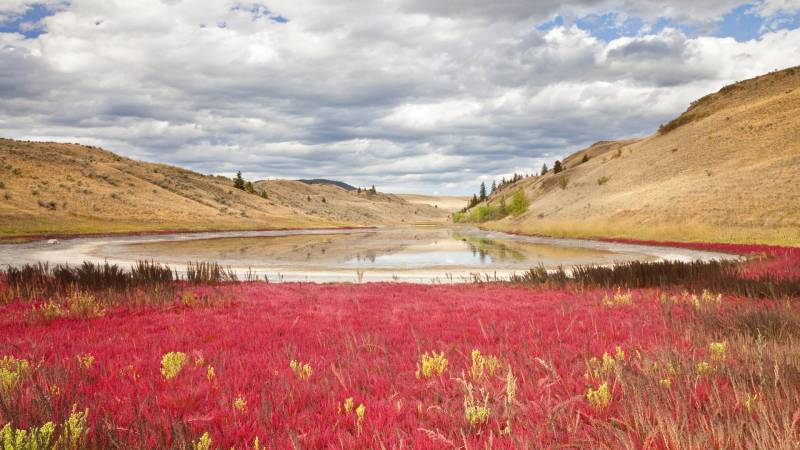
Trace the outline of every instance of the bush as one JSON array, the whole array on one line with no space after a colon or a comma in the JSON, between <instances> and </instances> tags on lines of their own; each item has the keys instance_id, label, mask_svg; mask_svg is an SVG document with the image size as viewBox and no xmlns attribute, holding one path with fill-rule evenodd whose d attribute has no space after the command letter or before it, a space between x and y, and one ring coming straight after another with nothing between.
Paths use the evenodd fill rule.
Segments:
<instances>
[{"instance_id":1,"label":"bush","mask_svg":"<svg viewBox=\"0 0 800 450\"><path fill-rule=\"evenodd\" d=\"M605 184L609 181L609 177L605 176L602 176L597 179L597 184L601 186Z\"/></svg>"},{"instance_id":2,"label":"bush","mask_svg":"<svg viewBox=\"0 0 800 450\"><path fill-rule=\"evenodd\" d=\"M516 217L522 214L528 210L529 203L522 189L515 191L512 197L511 203L509 209L510 214Z\"/></svg>"},{"instance_id":3,"label":"bush","mask_svg":"<svg viewBox=\"0 0 800 450\"><path fill-rule=\"evenodd\" d=\"M567 187L569 183L569 178L566 176L562 175L558 180L558 183L562 190L565 190Z\"/></svg>"},{"instance_id":4,"label":"bush","mask_svg":"<svg viewBox=\"0 0 800 450\"><path fill-rule=\"evenodd\" d=\"M488 205L475 208L470 211L466 221L470 222L477 222L477 223L501 219L507 215L506 209L504 203L501 203L501 205L495 206Z\"/></svg>"},{"instance_id":5,"label":"bush","mask_svg":"<svg viewBox=\"0 0 800 450\"><path fill-rule=\"evenodd\" d=\"M563 171L563 168L561 163L558 159L554 164L553 170L554 174L557 174Z\"/></svg>"}]
</instances>

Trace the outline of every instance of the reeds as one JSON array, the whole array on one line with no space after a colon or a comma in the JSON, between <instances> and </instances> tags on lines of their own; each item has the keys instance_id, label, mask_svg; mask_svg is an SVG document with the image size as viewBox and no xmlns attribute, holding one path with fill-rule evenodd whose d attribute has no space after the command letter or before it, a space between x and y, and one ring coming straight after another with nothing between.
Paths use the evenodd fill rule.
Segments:
<instances>
[{"instance_id":1,"label":"reeds","mask_svg":"<svg viewBox=\"0 0 800 450\"><path fill-rule=\"evenodd\" d=\"M51 266L46 263L29 264L19 267L10 267L0 272L0 281L6 284L8 288L0 290L0 303L10 303L16 300L27 302L36 302L67 299L79 293L88 293L96 296L105 305L122 303L127 304L159 304L174 300L183 280L192 286L205 285L214 285L239 282L236 274L232 269L223 267L216 263L201 262L188 264L185 277L165 265L150 261L138 261L131 268L126 270L115 264L84 262L79 265L59 265ZM247 282L256 279L255 273L250 271L246 277Z\"/></svg>"},{"instance_id":2,"label":"reeds","mask_svg":"<svg viewBox=\"0 0 800 450\"><path fill-rule=\"evenodd\" d=\"M512 283L557 286L563 286L568 283L583 287L602 288L627 288L627 289L680 287L688 290L697 291L707 290L741 297L756 298L777 298L800 297L800 278L778 277L769 272L762 273L756 277L746 275L736 262L712 260L687 262L675 261L645 262L635 261L606 266L574 266L569 276L562 267L549 272L543 267L535 268L521 274L514 274L509 279Z\"/></svg>"}]
</instances>

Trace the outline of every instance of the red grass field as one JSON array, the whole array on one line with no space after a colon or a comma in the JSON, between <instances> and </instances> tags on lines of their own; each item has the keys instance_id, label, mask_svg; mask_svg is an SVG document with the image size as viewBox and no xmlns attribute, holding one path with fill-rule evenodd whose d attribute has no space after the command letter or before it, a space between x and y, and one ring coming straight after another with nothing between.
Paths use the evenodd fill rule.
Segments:
<instances>
[{"instance_id":1,"label":"red grass field","mask_svg":"<svg viewBox=\"0 0 800 450\"><path fill-rule=\"evenodd\" d=\"M798 448L800 441L800 312L796 299L749 300L705 294L650 290L617 291L529 288L499 283L435 286L400 284L331 285L246 283L220 288L185 288L196 297L208 292L222 301L213 306L109 307L99 317L45 319L36 305L19 301L0 307L0 354L16 357L0 360L0 428L29 430L49 421L62 424L72 411L88 411L77 448L255 448L256 438L261 448L545 448ZM780 270L788 277L800 274L797 252L787 251L782 260L757 261L749 271ZM424 353L443 352L447 367L418 366ZM186 354L185 363L163 368L161 358L170 351ZM296 371L289 366L292 359L300 363ZM430 378L416 372L432 369Z\"/></svg>"}]
</instances>

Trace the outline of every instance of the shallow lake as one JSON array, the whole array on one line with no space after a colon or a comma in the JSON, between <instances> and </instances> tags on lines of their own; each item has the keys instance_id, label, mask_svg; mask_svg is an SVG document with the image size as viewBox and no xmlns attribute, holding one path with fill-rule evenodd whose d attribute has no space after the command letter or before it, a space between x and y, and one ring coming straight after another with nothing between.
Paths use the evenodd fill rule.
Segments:
<instances>
[{"instance_id":1,"label":"shallow lake","mask_svg":"<svg viewBox=\"0 0 800 450\"><path fill-rule=\"evenodd\" d=\"M462 227L404 227L400 228L207 233L194 233L151 236L86 238L50 243L44 242L0 245L0 264L20 264L32 262L79 263L84 260L128 265L138 260L151 260L171 265L180 271L190 261L213 261L239 272L251 271L274 280L346 281L361 280L429 281L466 279L476 272L502 276L540 266L551 267L596 264L610 264L623 261L669 259L676 260L717 259L731 256L712 253L680 249L580 240L517 236Z\"/></svg>"}]
</instances>

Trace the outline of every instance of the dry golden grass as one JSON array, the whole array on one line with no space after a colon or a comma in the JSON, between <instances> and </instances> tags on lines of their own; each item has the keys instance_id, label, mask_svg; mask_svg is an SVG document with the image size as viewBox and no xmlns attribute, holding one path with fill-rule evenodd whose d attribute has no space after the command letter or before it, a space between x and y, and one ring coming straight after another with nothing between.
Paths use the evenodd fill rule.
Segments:
<instances>
[{"instance_id":1,"label":"dry golden grass","mask_svg":"<svg viewBox=\"0 0 800 450\"><path fill-rule=\"evenodd\" d=\"M365 196L330 186L309 186L295 181L270 181L256 183L258 192L266 191L267 199L233 188L232 180L224 177L208 176L171 166L134 161L97 148L71 144L24 142L0 139L0 236L14 236L34 234L72 234L180 230L227 230L376 225L390 223L444 221L447 213L425 205L413 205L395 196L380 194Z\"/></svg>"},{"instance_id":2,"label":"dry golden grass","mask_svg":"<svg viewBox=\"0 0 800 450\"><path fill-rule=\"evenodd\" d=\"M454 212L463 209L469 201L470 197L466 196L441 196L414 194L398 194L398 196L412 204L417 204L433 206L447 212Z\"/></svg>"},{"instance_id":3,"label":"dry golden grass","mask_svg":"<svg viewBox=\"0 0 800 450\"><path fill-rule=\"evenodd\" d=\"M579 237L612 236L664 240L776 243L790 245L800 244L800 145L800 67L773 73L727 87L698 101L666 131L642 139L598 143L567 158L565 173L528 178L501 191L491 201L522 187L531 201L531 207L525 215L485 225L495 229ZM566 189L558 188L557 178L563 174L570 179ZM591 159L581 164L584 153Z\"/></svg>"}]
</instances>

